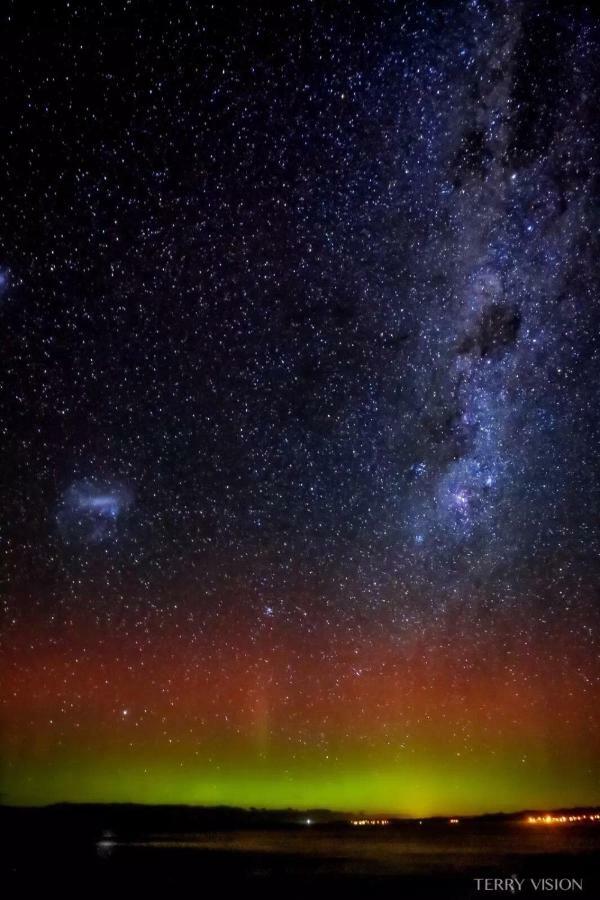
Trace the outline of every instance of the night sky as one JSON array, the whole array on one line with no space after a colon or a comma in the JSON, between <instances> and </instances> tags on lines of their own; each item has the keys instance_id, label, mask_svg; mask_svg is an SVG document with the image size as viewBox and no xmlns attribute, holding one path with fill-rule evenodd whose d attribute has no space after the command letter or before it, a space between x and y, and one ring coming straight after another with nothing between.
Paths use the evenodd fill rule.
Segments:
<instances>
[{"instance_id":1,"label":"night sky","mask_svg":"<svg viewBox=\"0 0 600 900\"><path fill-rule=\"evenodd\" d=\"M0 263L0 795L5 802L130 801L365 809L417 815L600 803L599 625L600 551L600 20L580 3L434 2L129 3L6 3L2 16Z\"/></svg>"}]
</instances>

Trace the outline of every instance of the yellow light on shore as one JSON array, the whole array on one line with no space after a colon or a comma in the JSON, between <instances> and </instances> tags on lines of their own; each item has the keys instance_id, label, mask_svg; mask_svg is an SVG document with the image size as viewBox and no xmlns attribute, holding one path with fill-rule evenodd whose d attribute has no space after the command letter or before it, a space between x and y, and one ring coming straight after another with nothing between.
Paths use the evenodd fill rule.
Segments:
<instances>
[{"instance_id":1,"label":"yellow light on shore","mask_svg":"<svg viewBox=\"0 0 600 900\"><path fill-rule=\"evenodd\" d=\"M600 813L584 813L582 814L556 815L552 814L545 814L537 816L528 816L526 820L528 824L537 824L550 825L589 822L600 822Z\"/></svg>"},{"instance_id":2,"label":"yellow light on shore","mask_svg":"<svg viewBox=\"0 0 600 900\"><path fill-rule=\"evenodd\" d=\"M368 825L373 826L384 826L389 824L389 819L354 819L350 820L350 824L354 826L364 826Z\"/></svg>"}]
</instances>

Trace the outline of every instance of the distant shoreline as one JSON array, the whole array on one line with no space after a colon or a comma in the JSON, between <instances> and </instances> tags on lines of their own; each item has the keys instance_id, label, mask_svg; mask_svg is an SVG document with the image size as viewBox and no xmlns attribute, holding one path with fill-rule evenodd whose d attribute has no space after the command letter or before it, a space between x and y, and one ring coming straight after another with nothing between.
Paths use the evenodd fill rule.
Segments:
<instances>
[{"instance_id":1,"label":"distant shoreline","mask_svg":"<svg viewBox=\"0 0 600 900\"><path fill-rule=\"evenodd\" d=\"M110 803L92 803L61 802L36 806L4 803L0 805L0 816L11 816L15 818L53 817L91 820L109 814L130 824L159 820L174 825L244 827L299 827L333 825L352 827L358 825L368 828L449 825L477 825L521 822L538 825L597 825L600 829L600 806L580 807L564 807L552 809L526 809L510 812L497 812L468 815L451 814L428 816L405 816L384 812L344 811L324 809L266 808L223 806L202 806L178 804Z\"/></svg>"}]
</instances>

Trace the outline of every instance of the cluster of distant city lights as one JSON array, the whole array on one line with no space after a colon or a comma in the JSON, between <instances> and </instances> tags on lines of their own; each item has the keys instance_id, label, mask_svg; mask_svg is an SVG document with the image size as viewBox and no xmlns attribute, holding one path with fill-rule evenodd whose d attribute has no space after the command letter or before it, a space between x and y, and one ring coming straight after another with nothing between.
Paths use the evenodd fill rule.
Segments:
<instances>
[{"instance_id":1,"label":"cluster of distant city lights","mask_svg":"<svg viewBox=\"0 0 600 900\"><path fill-rule=\"evenodd\" d=\"M600 822L600 813L586 813L582 814L557 815L549 814L534 816L528 816L526 821L530 824L564 824L580 822Z\"/></svg>"},{"instance_id":2,"label":"cluster of distant city lights","mask_svg":"<svg viewBox=\"0 0 600 900\"><path fill-rule=\"evenodd\" d=\"M351 819L351 825L356 826L381 826L390 824L390 819Z\"/></svg>"},{"instance_id":3,"label":"cluster of distant city lights","mask_svg":"<svg viewBox=\"0 0 600 900\"><path fill-rule=\"evenodd\" d=\"M390 819L378 819L362 818L360 819L354 819L350 820L350 824L354 826L386 826L390 824ZM457 818L451 818L447 821L451 824L458 824L460 820ZM419 820L419 824L423 825L423 820Z\"/></svg>"},{"instance_id":4,"label":"cluster of distant city lights","mask_svg":"<svg viewBox=\"0 0 600 900\"><path fill-rule=\"evenodd\" d=\"M526 818L527 824L562 824L588 822L600 822L600 813L563 814L561 815L547 813L539 815L531 815ZM351 826L383 826L391 824L389 819L378 819L363 818L350 820ZM448 818L448 824L454 825L459 824L460 818ZM418 824L423 824L421 819Z\"/></svg>"}]
</instances>

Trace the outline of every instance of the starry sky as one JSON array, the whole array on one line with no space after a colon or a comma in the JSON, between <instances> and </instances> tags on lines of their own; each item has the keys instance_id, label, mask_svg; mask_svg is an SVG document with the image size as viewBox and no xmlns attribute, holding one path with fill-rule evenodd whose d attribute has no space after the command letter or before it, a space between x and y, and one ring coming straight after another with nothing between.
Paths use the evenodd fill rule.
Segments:
<instances>
[{"instance_id":1,"label":"starry sky","mask_svg":"<svg viewBox=\"0 0 600 900\"><path fill-rule=\"evenodd\" d=\"M164 802L362 809L412 815L600 803L599 642L600 532L599 21L585 4L483 0L452 4L429 2L128 2L116 3L7 3L2 14L0 193L0 673L0 795L5 802L31 804L62 800Z\"/></svg>"}]
</instances>

